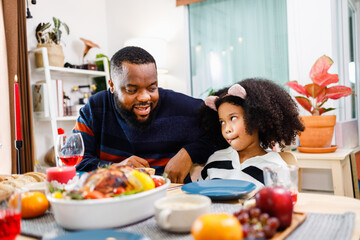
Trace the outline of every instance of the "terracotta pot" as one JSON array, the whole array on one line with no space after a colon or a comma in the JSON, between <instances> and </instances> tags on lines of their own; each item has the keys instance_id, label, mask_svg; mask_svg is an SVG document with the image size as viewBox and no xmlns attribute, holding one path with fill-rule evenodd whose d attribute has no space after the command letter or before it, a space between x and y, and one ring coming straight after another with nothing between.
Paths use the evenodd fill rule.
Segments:
<instances>
[{"instance_id":1,"label":"terracotta pot","mask_svg":"<svg viewBox=\"0 0 360 240\"><path fill-rule=\"evenodd\" d=\"M299 135L300 145L303 147L330 147L336 122L336 115L324 115L320 116L303 116L299 118L305 126L305 130Z\"/></svg>"},{"instance_id":2,"label":"terracotta pot","mask_svg":"<svg viewBox=\"0 0 360 240\"><path fill-rule=\"evenodd\" d=\"M37 47L39 48L43 47L47 48L49 64L50 66L63 67L64 65L64 59L65 59L62 46L57 44L50 44L46 43L48 44L38 44ZM43 61L42 52L40 51L35 53L35 57L36 67L42 67L44 66Z\"/></svg>"}]
</instances>

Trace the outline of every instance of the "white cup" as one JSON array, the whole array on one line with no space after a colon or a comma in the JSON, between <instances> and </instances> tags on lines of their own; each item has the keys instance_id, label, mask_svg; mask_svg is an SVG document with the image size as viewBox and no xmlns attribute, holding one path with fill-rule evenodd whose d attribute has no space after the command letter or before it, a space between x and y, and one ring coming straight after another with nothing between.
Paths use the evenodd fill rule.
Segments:
<instances>
[{"instance_id":1,"label":"white cup","mask_svg":"<svg viewBox=\"0 0 360 240\"><path fill-rule=\"evenodd\" d=\"M155 218L158 225L163 229L168 231L177 232L190 232L191 227L196 218L202 215L210 212L211 199L209 197L201 195L174 195L176 196L165 197L160 199L156 201L154 205L155 209Z\"/></svg>"}]
</instances>

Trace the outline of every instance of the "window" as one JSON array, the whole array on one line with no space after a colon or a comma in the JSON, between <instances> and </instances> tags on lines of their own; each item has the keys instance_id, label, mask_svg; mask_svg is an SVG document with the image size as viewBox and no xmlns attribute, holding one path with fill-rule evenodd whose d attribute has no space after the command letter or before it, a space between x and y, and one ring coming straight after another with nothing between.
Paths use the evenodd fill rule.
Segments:
<instances>
[{"instance_id":1,"label":"window","mask_svg":"<svg viewBox=\"0 0 360 240\"><path fill-rule=\"evenodd\" d=\"M210 89L219 89L246 78L261 77L272 80L282 85L289 81L288 58L287 17L286 0L207 0L207 1L196 3L189 5L190 47L191 62L192 94L195 97L206 97Z\"/></svg>"},{"instance_id":2,"label":"window","mask_svg":"<svg viewBox=\"0 0 360 240\"><path fill-rule=\"evenodd\" d=\"M355 28L355 10L350 2L349 1L348 11L349 17L348 15L349 21L349 54L350 60L348 64L349 68L349 79L351 86L352 90L356 93L356 78L355 55L356 55L354 42L356 42L355 33L356 33ZM355 119L357 115L357 111L356 107L357 105L355 101L356 101L356 97L352 94L350 99L351 103L351 119Z\"/></svg>"}]
</instances>

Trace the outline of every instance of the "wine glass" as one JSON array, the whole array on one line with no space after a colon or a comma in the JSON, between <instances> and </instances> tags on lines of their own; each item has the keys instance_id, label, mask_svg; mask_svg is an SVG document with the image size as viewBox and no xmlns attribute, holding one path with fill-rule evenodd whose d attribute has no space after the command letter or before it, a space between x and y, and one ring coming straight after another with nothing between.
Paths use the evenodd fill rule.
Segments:
<instances>
[{"instance_id":1,"label":"wine glass","mask_svg":"<svg viewBox=\"0 0 360 240\"><path fill-rule=\"evenodd\" d=\"M70 134L63 134L58 136L56 146L56 151L58 159L57 164L59 166L75 166L79 164L83 158L84 154L84 145L82 135L79 133L72 133Z\"/></svg>"},{"instance_id":2,"label":"wine glass","mask_svg":"<svg viewBox=\"0 0 360 240\"><path fill-rule=\"evenodd\" d=\"M14 240L19 233L20 235L21 225L21 196L22 192L17 190L15 192L5 197L5 200L0 198L0 239L9 240Z\"/></svg>"},{"instance_id":3,"label":"wine glass","mask_svg":"<svg viewBox=\"0 0 360 240\"><path fill-rule=\"evenodd\" d=\"M294 165L288 165L285 167L280 167L275 169L265 168L263 173L264 175L264 180L265 186L281 186L287 189L292 197L293 205L295 205L297 201L298 187L298 167Z\"/></svg>"}]
</instances>

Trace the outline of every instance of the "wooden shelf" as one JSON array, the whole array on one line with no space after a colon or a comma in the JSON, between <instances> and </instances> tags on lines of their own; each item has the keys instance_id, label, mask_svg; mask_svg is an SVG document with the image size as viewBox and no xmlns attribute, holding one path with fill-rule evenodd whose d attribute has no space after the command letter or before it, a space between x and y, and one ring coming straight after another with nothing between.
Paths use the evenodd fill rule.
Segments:
<instances>
[{"instance_id":1,"label":"wooden shelf","mask_svg":"<svg viewBox=\"0 0 360 240\"><path fill-rule=\"evenodd\" d=\"M75 75L82 76L87 76L91 77L102 76L106 76L106 72L102 71L87 70L83 69L65 68L61 67L49 66L48 68L52 73L63 76L77 76ZM45 69L44 67L40 68L36 68L35 71L41 73L42 73L46 70Z\"/></svg>"},{"instance_id":2,"label":"wooden shelf","mask_svg":"<svg viewBox=\"0 0 360 240\"><path fill-rule=\"evenodd\" d=\"M65 116L63 117L56 117L55 120L58 121L76 121L78 117L79 116ZM49 121L52 119L49 117L41 117L35 116L36 119L40 121Z\"/></svg>"}]
</instances>

